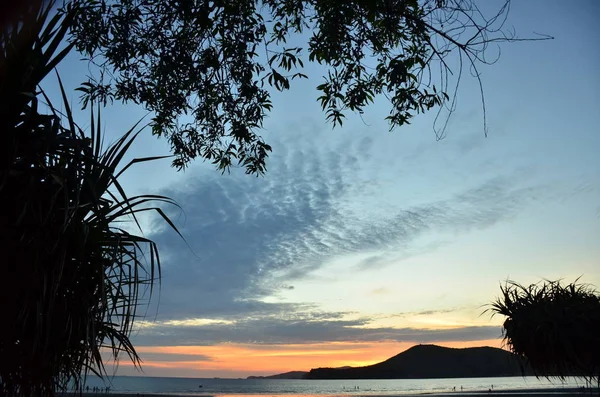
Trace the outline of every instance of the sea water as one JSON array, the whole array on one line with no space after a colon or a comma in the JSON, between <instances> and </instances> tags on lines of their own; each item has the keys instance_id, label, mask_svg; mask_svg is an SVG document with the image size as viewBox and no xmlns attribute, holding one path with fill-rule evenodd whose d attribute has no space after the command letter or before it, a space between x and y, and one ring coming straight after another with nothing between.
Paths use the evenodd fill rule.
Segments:
<instances>
[{"instance_id":1,"label":"sea water","mask_svg":"<svg viewBox=\"0 0 600 397\"><path fill-rule=\"evenodd\" d=\"M287 380L265 379L215 379L160 377L131 377L115 376L104 381L91 375L85 384L91 388L110 386L110 392L141 394L150 393L207 396L279 396L283 395L306 396L324 395L355 396L383 396L461 391L467 392L482 391L521 390L545 388L574 388L585 386L585 380L568 377L564 382L557 379L546 380L533 377L456 378L448 379L406 379L384 380Z\"/></svg>"}]
</instances>

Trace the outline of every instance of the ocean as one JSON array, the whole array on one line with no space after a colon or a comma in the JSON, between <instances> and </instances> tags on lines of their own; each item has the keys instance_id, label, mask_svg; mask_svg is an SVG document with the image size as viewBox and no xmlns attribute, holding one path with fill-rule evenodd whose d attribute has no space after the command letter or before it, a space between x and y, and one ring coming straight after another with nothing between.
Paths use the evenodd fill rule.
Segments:
<instances>
[{"instance_id":1,"label":"ocean","mask_svg":"<svg viewBox=\"0 0 600 397\"><path fill-rule=\"evenodd\" d=\"M487 391L493 387L493 391L538 389L543 388L571 388L585 386L585 380L570 378L563 382L557 379L552 381L530 377L463 378L443 379L362 380L286 380L264 379L218 379L158 377L124 377L116 376L108 379L106 383L95 376L89 376L86 383L89 388L110 386L110 393L149 393L172 394L186 396L238 396L242 397L259 396L318 396L323 395L334 396L382 396L452 392L453 390L466 392Z\"/></svg>"}]
</instances>

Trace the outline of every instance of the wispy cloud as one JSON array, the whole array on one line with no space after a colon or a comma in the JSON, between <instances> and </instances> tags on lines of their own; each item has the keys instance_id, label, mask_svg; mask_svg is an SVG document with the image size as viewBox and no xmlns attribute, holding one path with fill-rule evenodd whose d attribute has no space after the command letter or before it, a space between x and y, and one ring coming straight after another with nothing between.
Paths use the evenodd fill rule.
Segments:
<instances>
[{"instance_id":1,"label":"wispy cloud","mask_svg":"<svg viewBox=\"0 0 600 397\"><path fill-rule=\"evenodd\" d=\"M142 356L144 361L159 362L168 362L172 361L179 362L201 362L212 361L215 359L207 355L197 354L185 354L177 353L179 354L169 353L143 352Z\"/></svg>"},{"instance_id":2,"label":"wispy cloud","mask_svg":"<svg viewBox=\"0 0 600 397\"><path fill-rule=\"evenodd\" d=\"M383 295L388 294L392 292L390 289L384 287L380 287L378 288L373 289L368 293L371 295Z\"/></svg>"},{"instance_id":3,"label":"wispy cloud","mask_svg":"<svg viewBox=\"0 0 600 397\"><path fill-rule=\"evenodd\" d=\"M360 340L398 334L397 330L382 329L380 335L370 331L369 336L353 328L364 323L336 321L270 323L274 317L291 312L307 313L318 311L318 307L300 303L270 303L264 299L281 290L293 288L295 281L305 278L337 257L359 253L371 253L354 270L373 271L397 260L432 251L447 241L438 237L441 232L452 235L486 227L509 218L548 192L545 186L524 184L511 172L466 184L443 195L435 194L417 200L413 194L402 189L414 176L404 170L426 160L411 152L412 156L393 158L393 162L383 163L379 155L394 153L385 142L377 142L369 137L339 141L312 132L277 143L268 174L263 178L252 178L236 172L226 176L200 171L190 173L183 183L171 187L163 193L176 199L187 212L179 224L193 252L173 233L165 229L156 229L152 237L158 242L164 257L160 320L179 320L189 318L221 319L240 321L234 326L206 325L195 331L188 327L179 331L177 327L163 329L173 341L176 336L188 343L199 343L203 340L221 341L226 340L281 343L336 335L333 340L356 337ZM146 333L146 338L160 338Z\"/></svg>"},{"instance_id":4,"label":"wispy cloud","mask_svg":"<svg viewBox=\"0 0 600 397\"><path fill-rule=\"evenodd\" d=\"M290 313L290 315L276 315L237 320L232 324L219 324L178 326L159 322L150 327L143 329L136 337L136 342L141 345L157 345L161 346L174 345L208 345L226 343L247 343L277 345L286 344L303 344L323 342L368 342L387 341L421 343L448 341L466 341L487 340L501 337L500 326L476 326L439 329L425 329L382 327L372 326L369 318L343 319L341 313L333 313L332 318L325 318L332 314L324 313L317 314L313 313Z\"/></svg>"}]
</instances>

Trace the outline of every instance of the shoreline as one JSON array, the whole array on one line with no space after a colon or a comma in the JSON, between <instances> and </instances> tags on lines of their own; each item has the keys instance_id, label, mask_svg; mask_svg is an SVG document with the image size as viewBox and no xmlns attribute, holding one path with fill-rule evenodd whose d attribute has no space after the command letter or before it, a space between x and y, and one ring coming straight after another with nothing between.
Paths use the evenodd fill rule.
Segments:
<instances>
[{"instance_id":1,"label":"shoreline","mask_svg":"<svg viewBox=\"0 0 600 397\"><path fill-rule=\"evenodd\" d=\"M208 397L257 397L261 396L268 397L308 397L312 396L321 397L413 397L426 396L430 397L445 396L482 396L503 395L513 397L554 396L570 397L573 396L596 396L600 395L600 389L596 388L591 388L584 389L571 387L559 388L552 388L512 389L500 389L492 391L479 390L467 391L438 391L415 393L405 393L387 394L375 393L371 394L367 393L346 393L324 394L256 394L240 393L236 394L224 393L197 393L193 392L173 393L148 392L144 393L134 392L101 392L85 392L81 393L77 392L57 393L58 397L74 397L78 396L87 397L130 397L134 396L138 397L180 397L185 396Z\"/></svg>"}]
</instances>

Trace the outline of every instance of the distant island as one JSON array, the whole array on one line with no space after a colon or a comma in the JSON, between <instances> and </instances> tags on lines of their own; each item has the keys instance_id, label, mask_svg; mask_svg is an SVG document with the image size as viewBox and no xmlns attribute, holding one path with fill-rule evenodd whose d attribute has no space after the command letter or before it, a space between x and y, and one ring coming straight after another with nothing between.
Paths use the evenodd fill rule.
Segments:
<instances>
[{"instance_id":1,"label":"distant island","mask_svg":"<svg viewBox=\"0 0 600 397\"><path fill-rule=\"evenodd\" d=\"M305 379L308 372L306 371L290 371L284 373L267 376L248 376L247 379Z\"/></svg>"},{"instance_id":2,"label":"distant island","mask_svg":"<svg viewBox=\"0 0 600 397\"><path fill-rule=\"evenodd\" d=\"M522 361L508 351L493 347L455 348L449 348L433 345L417 345L383 362L368 366L343 369L331 368L319 368L313 369L306 375L306 379L399 379L493 377L520 376L524 374L532 374L527 369Z\"/></svg>"},{"instance_id":3,"label":"distant island","mask_svg":"<svg viewBox=\"0 0 600 397\"><path fill-rule=\"evenodd\" d=\"M533 375L529 367L512 353L502 349L490 347L456 348L448 348L435 345L417 345L397 355L377 364L361 367L321 368L312 369L308 372L302 371L294 371L270 376L258 377L249 377L249 379L401 379L452 378L487 377L499 377Z\"/></svg>"}]
</instances>

